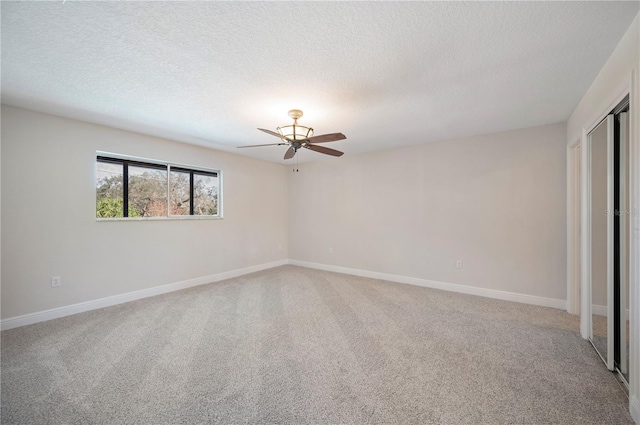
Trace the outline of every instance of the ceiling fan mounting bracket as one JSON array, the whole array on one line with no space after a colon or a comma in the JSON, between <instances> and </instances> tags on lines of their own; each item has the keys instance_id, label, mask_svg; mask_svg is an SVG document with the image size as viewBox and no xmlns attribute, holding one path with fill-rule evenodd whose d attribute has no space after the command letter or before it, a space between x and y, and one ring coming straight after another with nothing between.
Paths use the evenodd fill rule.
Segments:
<instances>
[{"instance_id":1,"label":"ceiling fan mounting bracket","mask_svg":"<svg viewBox=\"0 0 640 425\"><path fill-rule=\"evenodd\" d=\"M303 115L303 111L298 109L293 109L288 111L288 116L293 119L296 120L302 117Z\"/></svg>"}]
</instances>

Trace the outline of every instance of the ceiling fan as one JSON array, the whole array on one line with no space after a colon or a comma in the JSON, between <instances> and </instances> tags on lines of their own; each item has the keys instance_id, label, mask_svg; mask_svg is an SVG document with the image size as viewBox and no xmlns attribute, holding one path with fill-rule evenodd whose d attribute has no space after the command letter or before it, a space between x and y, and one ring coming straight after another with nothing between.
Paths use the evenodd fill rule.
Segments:
<instances>
[{"instance_id":1,"label":"ceiling fan","mask_svg":"<svg viewBox=\"0 0 640 425\"><path fill-rule=\"evenodd\" d=\"M294 121L292 125L283 126L277 128L278 133L266 129L258 128L258 130L277 137L283 140L279 143L266 144L243 146L238 146L238 148L258 147L265 146L288 145L289 147L284 156L285 160L294 157L297 151L301 148L308 149L317 152L338 157L344 154L343 152L321 146L316 145L316 143L326 143L346 139L345 135L341 133L335 133L313 136L313 128L302 126L297 123L298 119L303 116L303 110L293 109L287 113Z\"/></svg>"}]
</instances>

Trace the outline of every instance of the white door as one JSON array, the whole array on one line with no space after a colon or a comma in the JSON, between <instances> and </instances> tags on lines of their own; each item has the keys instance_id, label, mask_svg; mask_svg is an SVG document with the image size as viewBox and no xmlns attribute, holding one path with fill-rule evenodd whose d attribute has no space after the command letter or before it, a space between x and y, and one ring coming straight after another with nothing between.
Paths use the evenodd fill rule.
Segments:
<instances>
[{"instance_id":1,"label":"white door","mask_svg":"<svg viewBox=\"0 0 640 425\"><path fill-rule=\"evenodd\" d=\"M614 240L614 117L611 113L597 126L589 133L588 142L588 162L589 173L588 180L590 204L589 213L589 234L590 266L588 282L589 286L590 308L591 319L589 325L589 338L610 371L614 369L614 291L613 287L614 257L613 245Z\"/></svg>"}]
</instances>

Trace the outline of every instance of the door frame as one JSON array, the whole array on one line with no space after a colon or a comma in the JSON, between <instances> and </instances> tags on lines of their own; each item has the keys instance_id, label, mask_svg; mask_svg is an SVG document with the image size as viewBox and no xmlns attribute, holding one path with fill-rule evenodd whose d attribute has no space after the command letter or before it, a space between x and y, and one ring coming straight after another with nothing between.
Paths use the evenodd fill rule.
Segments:
<instances>
[{"instance_id":1,"label":"door frame","mask_svg":"<svg viewBox=\"0 0 640 425\"><path fill-rule=\"evenodd\" d=\"M628 92L630 97L629 114L629 132L628 147L629 159L628 163L629 169L629 196L627 203L631 215L627 231L629 236L629 263L627 269L629 284L630 336L629 379L630 412L636 423L640 423L640 318L640 171L640 104L639 69L635 68L631 73Z\"/></svg>"},{"instance_id":2,"label":"door frame","mask_svg":"<svg viewBox=\"0 0 640 425\"><path fill-rule=\"evenodd\" d=\"M580 251L581 237L581 184L582 180L581 173L581 156L582 146L581 139L577 139L567 147L567 258L567 300L566 309L568 313L580 315L580 306L581 287L580 283L581 269L581 255Z\"/></svg>"}]
</instances>

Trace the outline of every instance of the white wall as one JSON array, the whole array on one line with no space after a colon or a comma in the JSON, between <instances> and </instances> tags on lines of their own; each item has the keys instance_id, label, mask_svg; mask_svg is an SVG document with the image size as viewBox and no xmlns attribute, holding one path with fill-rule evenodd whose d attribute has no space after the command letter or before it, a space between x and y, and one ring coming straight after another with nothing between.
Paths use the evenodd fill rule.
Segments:
<instances>
[{"instance_id":1,"label":"white wall","mask_svg":"<svg viewBox=\"0 0 640 425\"><path fill-rule=\"evenodd\" d=\"M2 230L2 319L237 269L288 258L287 235L287 168L281 165L161 139L2 105ZM95 150L100 150L223 170L224 183L224 220L98 222L95 218ZM53 275L62 277L62 287L51 289L50 280Z\"/></svg>"},{"instance_id":2,"label":"white wall","mask_svg":"<svg viewBox=\"0 0 640 425\"><path fill-rule=\"evenodd\" d=\"M566 220L566 128L563 123L458 140L454 140L300 165L300 173L290 173L289 182L290 217L289 238L290 258L297 260L531 295L562 300L566 299ZM463 260L463 270L454 269L456 259Z\"/></svg>"}]
</instances>

